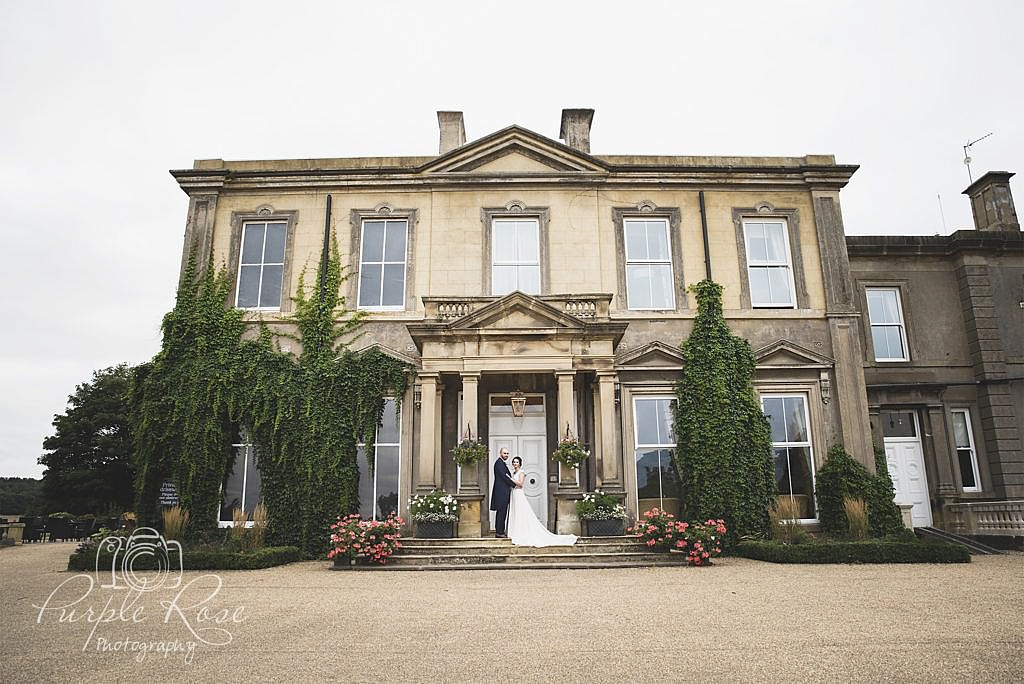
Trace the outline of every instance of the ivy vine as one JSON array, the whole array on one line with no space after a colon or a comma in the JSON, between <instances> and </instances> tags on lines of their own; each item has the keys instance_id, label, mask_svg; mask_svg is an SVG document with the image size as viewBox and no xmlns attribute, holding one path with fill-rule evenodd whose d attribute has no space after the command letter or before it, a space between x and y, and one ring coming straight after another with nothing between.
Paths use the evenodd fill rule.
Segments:
<instances>
[{"instance_id":1,"label":"ivy vine","mask_svg":"<svg viewBox=\"0 0 1024 684\"><path fill-rule=\"evenodd\" d=\"M132 392L133 422L139 434L136 452L138 511L140 519L155 522L158 516L157 493L161 482L169 478L176 484L181 505L190 512L194 533L210 532L217 526L221 487L234 459L231 448L241 425L257 448L262 494L271 516L268 537L275 543L297 545L311 555L323 555L329 543L329 526L338 516L359 511L359 469L357 457L361 442L372 455L376 429L381 419L386 395L400 401L407 384L409 366L373 349L354 353L349 346L356 337L364 314L350 311L339 291L346 278L334 245L326 265L318 267L315 287L308 286L302 273L292 318L296 333L274 333L263 323L248 337L242 311L227 306L233 284L225 269L210 268L198 279L192 262L187 266L173 310L163 320L164 341L160 353L136 372ZM281 339L292 339L300 348L298 356L281 350Z\"/></svg>"},{"instance_id":2,"label":"ivy vine","mask_svg":"<svg viewBox=\"0 0 1024 684\"><path fill-rule=\"evenodd\" d=\"M764 536L768 529L768 509L776 494L770 428L753 390L752 381L755 369L754 354L746 340L731 333L722 314L722 286L708 279L689 288L697 295L698 311L691 334L681 345L684 366L682 376L676 387L677 404L674 419L676 441L675 460L683 491L685 506L684 517L694 520L724 518L732 540L745 536Z\"/></svg>"}]
</instances>

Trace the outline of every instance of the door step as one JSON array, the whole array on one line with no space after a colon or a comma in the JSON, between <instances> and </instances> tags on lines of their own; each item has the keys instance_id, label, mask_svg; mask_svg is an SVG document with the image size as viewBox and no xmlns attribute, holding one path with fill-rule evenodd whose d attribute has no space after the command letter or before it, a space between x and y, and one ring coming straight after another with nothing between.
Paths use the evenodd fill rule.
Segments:
<instances>
[{"instance_id":1,"label":"door step","mask_svg":"<svg viewBox=\"0 0 1024 684\"><path fill-rule=\"evenodd\" d=\"M918 536L933 540L941 541L966 547L972 555L998 555L1002 553L1001 551L968 537L952 533L932 527L918 527L913 530Z\"/></svg>"}]
</instances>

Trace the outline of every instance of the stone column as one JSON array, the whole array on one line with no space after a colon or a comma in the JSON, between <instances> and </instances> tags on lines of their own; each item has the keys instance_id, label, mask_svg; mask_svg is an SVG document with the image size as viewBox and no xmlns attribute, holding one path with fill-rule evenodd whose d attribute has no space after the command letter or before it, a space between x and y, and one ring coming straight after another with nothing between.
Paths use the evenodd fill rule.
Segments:
<instances>
[{"instance_id":1,"label":"stone column","mask_svg":"<svg viewBox=\"0 0 1024 684\"><path fill-rule=\"evenodd\" d=\"M948 508L950 504L957 502L959 495L959 488L956 481L954 464L955 451L950 448L949 438L946 429L945 407L941 404L929 404L922 429L922 441L932 452L936 466L936 476L938 481L931 484L930 491L935 493L935 505L932 505L933 523L939 526L945 525L948 530L951 523Z\"/></svg>"},{"instance_id":2,"label":"stone column","mask_svg":"<svg viewBox=\"0 0 1024 684\"><path fill-rule=\"evenodd\" d=\"M483 463L459 467L459 486L456 494L459 504L458 538L474 537L482 536L482 502L484 497L480 485L480 469L489 465L487 461ZM463 400L462 421L459 427L458 439L461 439L468 426L474 438L481 439L478 411L478 389L480 376L480 372L462 372Z\"/></svg>"},{"instance_id":3,"label":"stone column","mask_svg":"<svg viewBox=\"0 0 1024 684\"><path fill-rule=\"evenodd\" d=\"M617 378L614 371L597 371L600 421L600 432L596 446L597 483L599 487L607 491L623 490L622 470L620 466L621 456L617 447L616 433L615 382Z\"/></svg>"},{"instance_id":4,"label":"stone column","mask_svg":"<svg viewBox=\"0 0 1024 684\"><path fill-rule=\"evenodd\" d=\"M580 438L576 421L576 411L573 387L575 376L575 371L555 371L558 391L558 413L557 441L565 438L567 425L573 436ZM580 485L578 469L572 469L559 463L559 490L570 489L578 489Z\"/></svg>"},{"instance_id":5,"label":"stone column","mask_svg":"<svg viewBox=\"0 0 1024 684\"><path fill-rule=\"evenodd\" d=\"M419 374L421 395L420 416L420 428L418 450L417 476L416 489L420 492L428 492L438 486L439 479L437 475L440 464L438 457L437 434L437 424L439 415L438 390L439 373L428 372Z\"/></svg>"}]
</instances>

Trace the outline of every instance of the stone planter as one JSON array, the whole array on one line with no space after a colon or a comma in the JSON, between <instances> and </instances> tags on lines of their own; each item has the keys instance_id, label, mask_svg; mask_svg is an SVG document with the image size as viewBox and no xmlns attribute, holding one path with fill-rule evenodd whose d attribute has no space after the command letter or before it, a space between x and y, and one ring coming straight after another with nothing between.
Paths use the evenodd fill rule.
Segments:
<instances>
[{"instance_id":1,"label":"stone planter","mask_svg":"<svg viewBox=\"0 0 1024 684\"><path fill-rule=\"evenodd\" d=\"M616 519L609 519L585 520L586 530L587 536L620 536L624 535L624 520L620 518Z\"/></svg>"},{"instance_id":2,"label":"stone planter","mask_svg":"<svg viewBox=\"0 0 1024 684\"><path fill-rule=\"evenodd\" d=\"M346 556L336 556L333 561L333 569L338 570L351 570L355 563L355 559L351 559Z\"/></svg>"},{"instance_id":3,"label":"stone planter","mask_svg":"<svg viewBox=\"0 0 1024 684\"><path fill-rule=\"evenodd\" d=\"M416 529L416 537L428 539L446 539L454 537L454 523L448 522L417 522L415 523Z\"/></svg>"}]
</instances>

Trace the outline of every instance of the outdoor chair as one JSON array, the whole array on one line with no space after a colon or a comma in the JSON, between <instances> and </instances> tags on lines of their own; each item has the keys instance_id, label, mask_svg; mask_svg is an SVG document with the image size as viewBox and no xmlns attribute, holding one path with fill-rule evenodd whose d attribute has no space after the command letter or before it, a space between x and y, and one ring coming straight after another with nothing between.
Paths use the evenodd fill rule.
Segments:
<instances>
[{"instance_id":1,"label":"outdoor chair","mask_svg":"<svg viewBox=\"0 0 1024 684\"><path fill-rule=\"evenodd\" d=\"M50 541L55 541L59 540L66 541L73 539L75 533L71 522L63 518L46 518L46 527L50 534Z\"/></svg>"}]
</instances>

